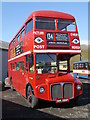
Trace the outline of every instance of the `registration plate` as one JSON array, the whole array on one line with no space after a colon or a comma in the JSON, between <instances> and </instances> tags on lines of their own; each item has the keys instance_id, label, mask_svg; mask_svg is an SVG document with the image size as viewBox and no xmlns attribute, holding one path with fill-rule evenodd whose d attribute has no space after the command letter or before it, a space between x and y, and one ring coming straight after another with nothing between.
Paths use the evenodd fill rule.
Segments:
<instances>
[{"instance_id":1,"label":"registration plate","mask_svg":"<svg viewBox=\"0 0 90 120\"><path fill-rule=\"evenodd\" d=\"M57 98L56 103L68 102L69 102L69 99L58 99Z\"/></svg>"}]
</instances>

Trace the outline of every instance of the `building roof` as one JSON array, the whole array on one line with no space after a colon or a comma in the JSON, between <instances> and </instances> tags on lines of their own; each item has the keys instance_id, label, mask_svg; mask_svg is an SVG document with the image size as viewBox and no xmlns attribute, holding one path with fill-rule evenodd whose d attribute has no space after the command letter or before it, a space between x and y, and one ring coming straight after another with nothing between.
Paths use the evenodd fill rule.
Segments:
<instances>
[{"instance_id":1,"label":"building roof","mask_svg":"<svg viewBox=\"0 0 90 120\"><path fill-rule=\"evenodd\" d=\"M1 41L0 42L0 49L8 50L9 44L9 42Z\"/></svg>"},{"instance_id":2,"label":"building roof","mask_svg":"<svg viewBox=\"0 0 90 120\"><path fill-rule=\"evenodd\" d=\"M90 62L90 60L82 60L84 61L73 62L76 63L85 63Z\"/></svg>"}]
</instances>

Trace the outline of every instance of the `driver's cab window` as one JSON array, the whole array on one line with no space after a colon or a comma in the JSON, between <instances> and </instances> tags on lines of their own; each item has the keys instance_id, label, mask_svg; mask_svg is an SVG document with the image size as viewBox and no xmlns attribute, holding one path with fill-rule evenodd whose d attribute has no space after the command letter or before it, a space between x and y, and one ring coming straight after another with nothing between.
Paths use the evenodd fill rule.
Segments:
<instances>
[{"instance_id":1,"label":"driver's cab window","mask_svg":"<svg viewBox=\"0 0 90 120\"><path fill-rule=\"evenodd\" d=\"M59 61L59 70L62 71L67 71L68 68L67 61Z\"/></svg>"}]
</instances>

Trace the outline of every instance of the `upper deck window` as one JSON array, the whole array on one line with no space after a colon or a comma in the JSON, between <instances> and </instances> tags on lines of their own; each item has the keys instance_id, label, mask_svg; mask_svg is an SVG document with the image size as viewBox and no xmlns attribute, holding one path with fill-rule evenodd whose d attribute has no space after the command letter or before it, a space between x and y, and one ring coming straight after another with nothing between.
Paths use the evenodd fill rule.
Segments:
<instances>
[{"instance_id":1,"label":"upper deck window","mask_svg":"<svg viewBox=\"0 0 90 120\"><path fill-rule=\"evenodd\" d=\"M32 30L33 28L33 20L31 20L27 23L26 28L26 34Z\"/></svg>"},{"instance_id":2,"label":"upper deck window","mask_svg":"<svg viewBox=\"0 0 90 120\"><path fill-rule=\"evenodd\" d=\"M10 49L11 48L15 45L15 38L14 38L10 45Z\"/></svg>"},{"instance_id":3,"label":"upper deck window","mask_svg":"<svg viewBox=\"0 0 90 120\"><path fill-rule=\"evenodd\" d=\"M19 41L20 37L20 32L17 36L17 41Z\"/></svg>"},{"instance_id":4,"label":"upper deck window","mask_svg":"<svg viewBox=\"0 0 90 120\"><path fill-rule=\"evenodd\" d=\"M15 45L15 40L14 38L12 42L13 46Z\"/></svg>"},{"instance_id":5,"label":"upper deck window","mask_svg":"<svg viewBox=\"0 0 90 120\"><path fill-rule=\"evenodd\" d=\"M21 31L21 38L23 38L25 30L25 27L23 27Z\"/></svg>"},{"instance_id":6,"label":"upper deck window","mask_svg":"<svg viewBox=\"0 0 90 120\"><path fill-rule=\"evenodd\" d=\"M55 20L54 19L40 18L36 18L36 29L50 30L55 30Z\"/></svg>"},{"instance_id":7,"label":"upper deck window","mask_svg":"<svg viewBox=\"0 0 90 120\"><path fill-rule=\"evenodd\" d=\"M75 31L75 22L71 20L58 20L58 29L62 31Z\"/></svg>"}]
</instances>

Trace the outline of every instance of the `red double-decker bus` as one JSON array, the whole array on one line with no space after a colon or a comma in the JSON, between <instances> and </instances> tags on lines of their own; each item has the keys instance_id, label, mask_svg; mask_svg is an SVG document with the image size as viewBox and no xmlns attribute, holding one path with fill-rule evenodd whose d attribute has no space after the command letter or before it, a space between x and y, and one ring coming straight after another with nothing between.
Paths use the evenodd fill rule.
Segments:
<instances>
[{"instance_id":1,"label":"red double-decker bus","mask_svg":"<svg viewBox=\"0 0 90 120\"><path fill-rule=\"evenodd\" d=\"M15 36L12 40L9 45L8 56L8 64L9 82L11 89L15 89L27 99L29 106L33 108L37 106L38 102L38 99L41 99L51 101L56 101L56 103L69 102L69 100L79 98L80 95L81 97L82 91L82 84L78 79L73 77L70 73L70 58L73 56L81 53L80 46L80 41L79 39L77 27L75 19L72 15L60 12L52 11L36 11L31 14L27 19Z\"/></svg>"}]
</instances>

